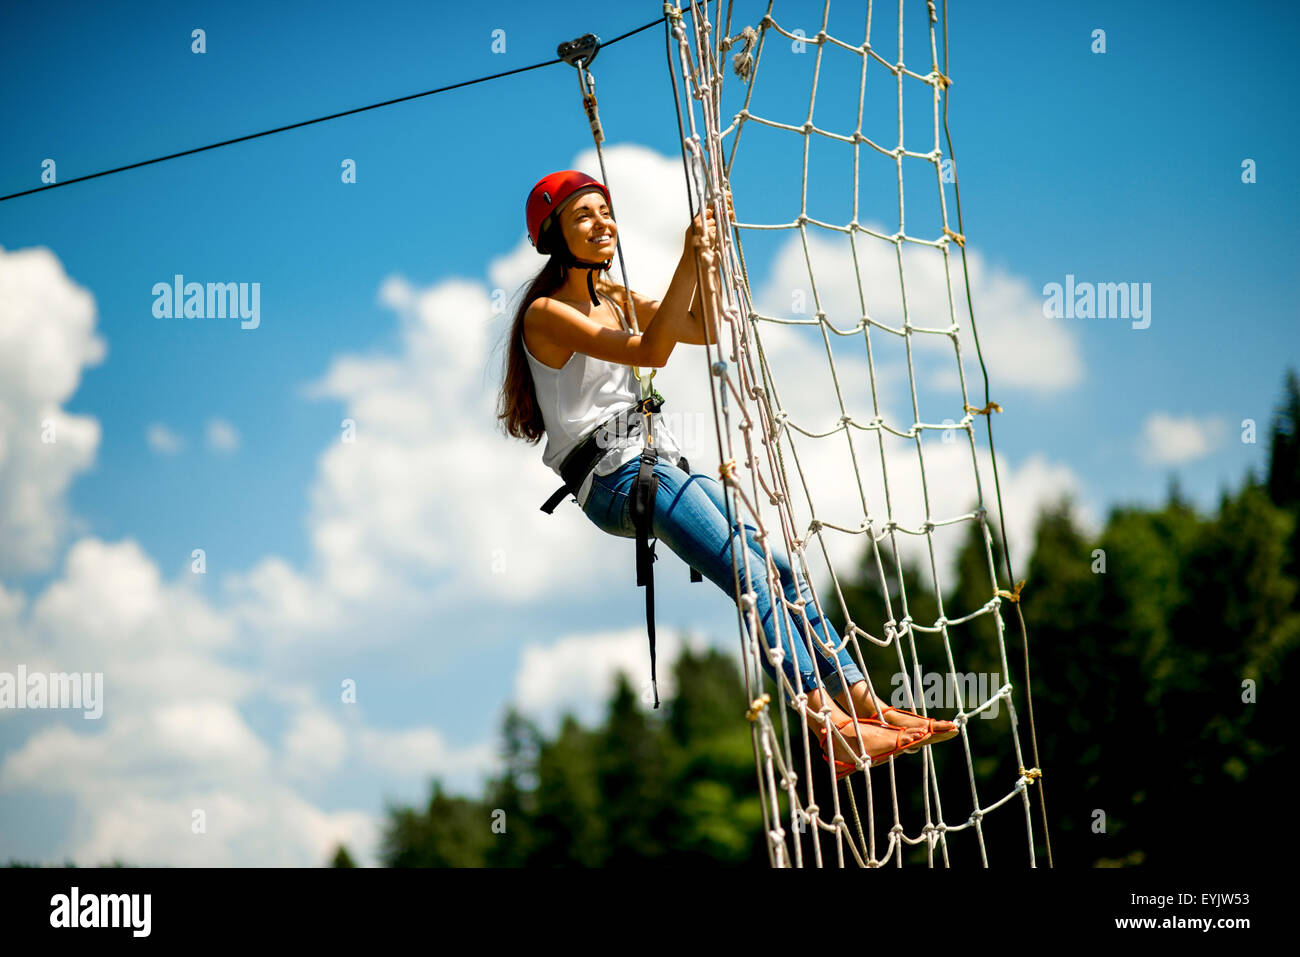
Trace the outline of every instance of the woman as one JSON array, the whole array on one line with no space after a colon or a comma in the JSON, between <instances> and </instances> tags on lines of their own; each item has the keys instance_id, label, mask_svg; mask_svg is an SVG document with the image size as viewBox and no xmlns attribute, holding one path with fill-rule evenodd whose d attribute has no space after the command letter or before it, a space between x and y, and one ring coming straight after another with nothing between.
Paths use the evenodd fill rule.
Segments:
<instances>
[{"instance_id":1,"label":"woman","mask_svg":"<svg viewBox=\"0 0 1300 957\"><path fill-rule=\"evenodd\" d=\"M715 230L708 208L688 228L681 257L662 302L631 292L641 333L634 332L627 318L629 291L600 274L611 265L618 237L608 191L600 181L568 169L545 176L532 190L525 207L530 243L549 260L527 288L511 328L499 417L510 435L535 443L547 435L543 463L560 473L564 460L595 432L604 455L572 491L585 514L602 532L621 537L634 537L629 494L640 467L642 414L633 412L641 393L632 367L663 368L677 343L717 341L712 289ZM815 669L797 620L793 618L794 647L783 628L784 674L794 688L808 690L809 718L825 748L828 719L840 732L833 739L837 779L855 770L854 757L876 765L896 754L956 736L955 725L884 706L868 692L866 682L845 648L837 654L859 720L844 712L850 707L834 663L818 648ZM735 600L732 549L739 537L728 526L722 484L709 476L684 472L676 439L654 412L653 441L660 455L653 469L659 480L653 515L653 535ZM745 538L757 611L769 649L779 647L774 605L768 589L763 550L754 538L755 526L745 524ZM799 587L786 554L774 548L773 560L788 601L805 600L810 625L826 645L837 645L840 636L817 615L808 586ZM699 247L706 294L697 298L694 252ZM761 665L776 682L775 671L764 654ZM735 559L744 579L743 555Z\"/></svg>"}]
</instances>

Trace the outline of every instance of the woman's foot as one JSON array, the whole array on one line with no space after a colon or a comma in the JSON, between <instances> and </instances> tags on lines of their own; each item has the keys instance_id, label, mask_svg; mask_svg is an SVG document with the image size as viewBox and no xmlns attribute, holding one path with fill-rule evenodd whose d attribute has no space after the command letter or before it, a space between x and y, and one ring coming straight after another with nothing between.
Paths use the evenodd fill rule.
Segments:
<instances>
[{"instance_id":1,"label":"woman's foot","mask_svg":"<svg viewBox=\"0 0 1300 957\"><path fill-rule=\"evenodd\" d=\"M873 725L904 728L921 733L922 743L927 745L948 740L960 733L957 725L951 721L925 717L887 705L871 695L866 682L862 681L854 685L850 690L859 722L869 722ZM919 748L909 748L907 753L912 753ZM846 701L843 707L848 710Z\"/></svg>"},{"instance_id":2,"label":"woman's foot","mask_svg":"<svg viewBox=\"0 0 1300 957\"><path fill-rule=\"evenodd\" d=\"M848 714L832 712L831 719L835 727L839 729L838 734L831 732L832 752L836 761L857 768L853 760L855 755L870 761L874 765L892 753L901 753L902 746L915 744L925 737L924 731L900 728L892 729L852 720ZM824 743L827 726L818 723L824 719L820 714L809 714L810 725ZM849 773L844 767L837 767L837 771Z\"/></svg>"}]
</instances>

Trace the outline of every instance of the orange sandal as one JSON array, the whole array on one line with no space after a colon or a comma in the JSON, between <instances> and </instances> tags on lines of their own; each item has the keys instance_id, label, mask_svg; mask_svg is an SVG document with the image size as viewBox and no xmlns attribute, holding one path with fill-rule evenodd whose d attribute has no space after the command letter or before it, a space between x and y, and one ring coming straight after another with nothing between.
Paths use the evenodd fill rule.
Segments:
<instances>
[{"instance_id":1,"label":"orange sandal","mask_svg":"<svg viewBox=\"0 0 1300 957\"><path fill-rule=\"evenodd\" d=\"M909 745L915 748L917 744L909 741L907 745L900 744L888 752L870 758L868 767L875 767L886 762L894 756L901 752ZM840 780L858 769L857 763L845 762L835 759L836 772L835 779ZM826 753L827 729L824 724L816 733L822 747L822 757L830 763L831 759ZM894 725L886 725L892 730L898 731L900 740L903 733L911 733L912 729L902 727ZM841 723L836 723L836 729L841 731L854 720L850 715ZM868 719L858 719L859 723L867 723Z\"/></svg>"},{"instance_id":2,"label":"orange sandal","mask_svg":"<svg viewBox=\"0 0 1300 957\"><path fill-rule=\"evenodd\" d=\"M960 734L959 726L950 731L938 731L937 726L937 719L919 715L909 711L889 706L877 710L877 715L867 718L859 718L858 722L891 729L914 730L923 730L919 728L909 728L882 720L878 715L887 712L895 712L899 714L914 717L926 722L924 727L925 735L906 749L903 753L915 753L922 747L948 740Z\"/></svg>"}]
</instances>

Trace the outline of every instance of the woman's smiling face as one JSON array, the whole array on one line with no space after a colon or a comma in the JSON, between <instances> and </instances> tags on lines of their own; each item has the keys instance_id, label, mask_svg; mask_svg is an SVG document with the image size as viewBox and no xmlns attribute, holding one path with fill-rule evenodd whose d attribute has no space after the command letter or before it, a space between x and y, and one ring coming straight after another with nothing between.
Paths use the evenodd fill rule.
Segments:
<instances>
[{"instance_id":1,"label":"woman's smiling face","mask_svg":"<svg viewBox=\"0 0 1300 957\"><path fill-rule=\"evenodd\" d=\"M611 217L609 207L601 190L591 188L579 194L568 202L560 217L564 237L570 249L577 258L585 261L610 259L616 247L617 225Z\"/></svg>"}]
</instances>

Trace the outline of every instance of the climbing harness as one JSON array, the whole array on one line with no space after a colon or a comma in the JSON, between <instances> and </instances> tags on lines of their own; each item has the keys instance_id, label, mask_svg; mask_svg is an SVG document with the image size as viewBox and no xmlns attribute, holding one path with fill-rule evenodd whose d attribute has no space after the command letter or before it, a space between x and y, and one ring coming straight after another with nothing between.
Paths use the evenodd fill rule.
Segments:
<instances>
[{"instance_id":1,"label":"climbing harness","mask_svg":"<svg viewBox=\"0 0 1300 957\"><path fill-rule=\"evenodd\" d=\"M653 517L659 479L653 470L658 458L658 449L650 443L642 449L639 471L630 491L631 515L636 532L636 561L637 585L646 587L646 614L655 708L659 708L654 614L653 563L656 559L653 537ZM586 478L609 450L609 443L600 439L611 429L620 430L626 427L630 433L637 420L634 416L644 413L647 417L661 408L664 400L656 390L649 401L648 412L644 401L603 421L561 462L560 471L564 482L540 508L549 515L566 495L576 496ZM690 466L686 456L679 456L678 468L690 475ZM691 566L690 579L691 583L703 581L702 573Z\"/></svg>"}]
</instances>

